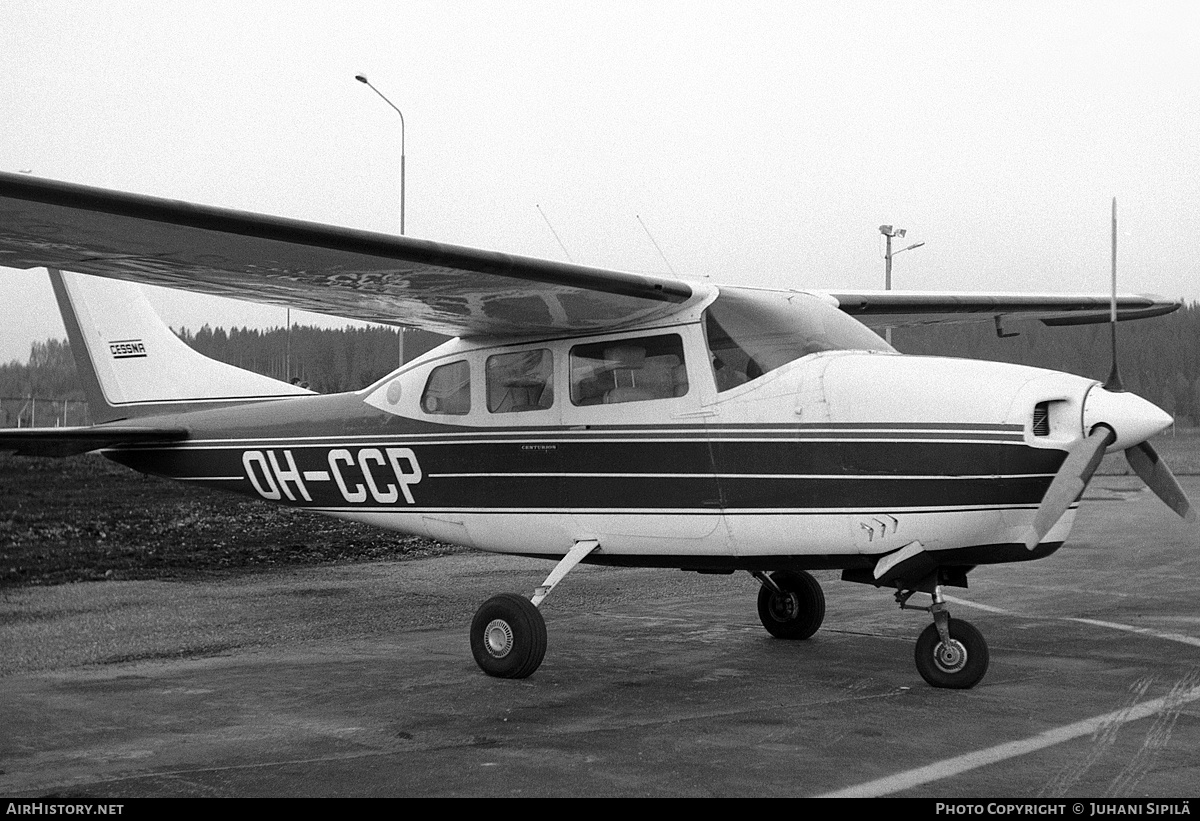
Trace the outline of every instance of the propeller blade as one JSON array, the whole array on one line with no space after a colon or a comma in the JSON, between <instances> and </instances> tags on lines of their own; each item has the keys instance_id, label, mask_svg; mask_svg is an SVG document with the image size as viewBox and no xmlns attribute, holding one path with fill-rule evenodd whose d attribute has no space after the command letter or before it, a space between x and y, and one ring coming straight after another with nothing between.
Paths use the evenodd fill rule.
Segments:
<instances>
[{"instance_id":1,"label":"propeller blade","mask_svg":"<svg viewBox=\"0 0 1200 821\"><path fill-rule=\"evenodd\" d=\"M1024 539L1026 549L1033 550L1081 494L1102 460L1105 450L1116 438L1114 431L1107 427L1097 426L1089 436L1078 443L1064 461L1043 498Z\"/></svg>"},{"instance_id":2,"label":"propeller blade","mask_svg":"<svg viewBox=\"0 0 1200 821\"><path fill-rule=\"evenodd\" d=\"M1142 442L1125 450L1126 457L1130 465L1137 474L1158 497L1180 516L1192 523L1197 522L1197 514L1172 472L1167 465L1148 442Z\"/></svg>"}]
</instances>

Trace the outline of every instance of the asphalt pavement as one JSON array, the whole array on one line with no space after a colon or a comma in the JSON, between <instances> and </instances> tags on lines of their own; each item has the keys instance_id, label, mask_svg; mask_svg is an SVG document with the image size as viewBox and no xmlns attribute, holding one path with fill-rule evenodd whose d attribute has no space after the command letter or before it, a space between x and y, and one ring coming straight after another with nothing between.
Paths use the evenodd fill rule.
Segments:
<instances>
[{"instance_id":1,"label":"asphalt pavement","mask_svg":"<svg viewBox=\"0 0 1200 821\"><path fill-rule=\"evenodd\" d=\"M952 615L975 623L990 644L991 664L985 680L969 691L933 690L914 669L913 645L929 616L897 608L889 593L819 573L828 602L825 626L809 641L772 640L760 626L755 607L757 584L748 574L709 576L673 571L577 567L543 605L550 640L545 662L531 678L511 682L483 676L471 658L466 629L477 606L496 592L532 592L552 563L474 553L418 561L271 572L224 582L105 582L0 592L0 795L111 798L154 796L849 796L1174 798L1195 795L1200 781L1200 537L1130 478L1098 477L1087 493L1070 543L1045 561L977 569L968 590L949 589ZM1184 477L1189 495L1200 500L1200 478Z\"/></svg>"}]
</instances>

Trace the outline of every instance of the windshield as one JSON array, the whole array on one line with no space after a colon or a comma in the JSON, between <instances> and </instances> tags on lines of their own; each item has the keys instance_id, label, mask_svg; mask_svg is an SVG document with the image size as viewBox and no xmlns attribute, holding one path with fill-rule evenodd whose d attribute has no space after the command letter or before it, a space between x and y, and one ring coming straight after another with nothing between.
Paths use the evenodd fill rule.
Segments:
<instances>
[{"instance_id":1,"label":"windshield","mask_svg":"<svg viewBox=\"0 0 1200 821\"><path fill-rule=\"evenodd\" d=\"M798 293L786 294L735 289L722 289L719 296L705 312L705 328L718 390L723 391L744 383L811 353L833 350L894 351L880 336L838 309L811 295Z\"/></svg>"}]
</instances>

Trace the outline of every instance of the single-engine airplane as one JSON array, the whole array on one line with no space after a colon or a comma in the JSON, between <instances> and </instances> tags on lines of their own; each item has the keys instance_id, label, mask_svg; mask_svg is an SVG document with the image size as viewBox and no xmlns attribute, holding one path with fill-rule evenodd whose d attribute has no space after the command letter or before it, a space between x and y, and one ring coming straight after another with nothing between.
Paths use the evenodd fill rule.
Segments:
<instances>
[{"instance_id":1,"label":"single-engine airplane","mask_svg":"<svg viewBox=\"0 0 1200 821\"><path fill-rule=\"evenodd\" d=\"M1179 304L1149 296L1109 296L816 291L733 287L568 264L0 173L0 266L48 269L96 423L91 427L0 431L0 446L21 454L61 456L93 450L137 470L479 549L558 561L532 597L503 593L481 604L469 629L473 656L487 675L518 678L534 673L547 651L541 603L579 562L723 573L747 570L761 583L757 611L767 632L782 639L807 639L821 626L825 610L823 591L808 569L841 569L843 579L893 589L902 608L916 592L930 596L932 621L915 643L917 670L934 687L971 688L987 672L988 649L978 629L948 614L942 586L963 586L975 566L1047 557L1067 539L1081 493L1104 453L1122 449L1146 484L1179 514L1195 519L1191 504L1147 440L1173 421L1164 411L1136 396L1079 376L1010 364L898 354L872 328L950 321L1037 319L1049 324L1103 322L1165 315ZM456 337L363 390L324 396L203 357L183 344L156 316L135 282L437 331Z\"/></svg>"}]
</instances>

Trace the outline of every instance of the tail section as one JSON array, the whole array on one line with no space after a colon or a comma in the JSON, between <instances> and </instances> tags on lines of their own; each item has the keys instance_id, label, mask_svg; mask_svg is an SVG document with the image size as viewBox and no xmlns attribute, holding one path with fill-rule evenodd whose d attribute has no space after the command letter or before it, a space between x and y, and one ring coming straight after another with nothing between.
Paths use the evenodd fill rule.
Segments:
<instances>
[{"instance_id":1,"label":"tail section","mask_svg":"<svg viewBox=\"0 0 1200 821\"><path fill-rule=\"evenodd\" d=\"M202 356L181 341L154 311L139 286L117 280L92 277L48 269L81 378L83 378L94 421L103 422L147 416L172 411L166 406L187 403L218 403L241 402L311 394L308 390Z\"/></svg>"}]
</instances>

